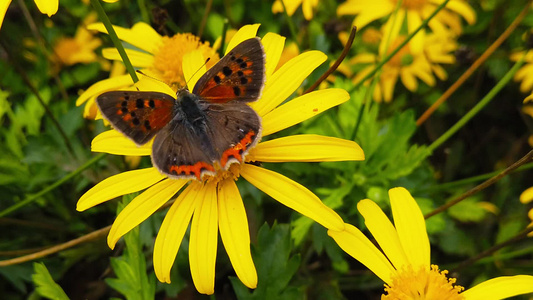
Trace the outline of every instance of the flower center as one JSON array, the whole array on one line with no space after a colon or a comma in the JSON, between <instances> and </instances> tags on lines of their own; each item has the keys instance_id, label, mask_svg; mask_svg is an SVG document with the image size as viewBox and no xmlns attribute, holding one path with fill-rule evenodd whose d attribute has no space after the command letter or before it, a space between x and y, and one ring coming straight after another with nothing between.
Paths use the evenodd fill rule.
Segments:
<instances>
[{"instance_id":1,"label":"flower center","mask_svg":"<svg viewBox=\"0 0 533 300\"><path fill-rule=\"evenodd\" d=\"M205 58L211 58L207 64L208 69L220 59L216 51L210 47L209 42L201 42L200 38L188 33L179 33L171 37L163 37L163 42L159 49L154 52L154 62L151 70L157 73L159 78L173 88L177 90L178 88L185 87L188 78L184 78L182 67L183 56L187 53L197 49L200 50Z\"/></svg>"},{"instance_id":2,"label":"flower center","mask_svg":"<svg viewBox=\"0 0 533 300\"><path fill-rule=\"evenodd\" d=\"M399 50L390 60L388 64L394 67L401 67L410 65L413 61L414 59L411 53L410 52L408 44ZM401 36L402 37L399 37L393 42L391 44L388 51L387 50L387 55L395 49L404 41L405 37Z\"/></svg>"},{"instance_id":3,"label":"flower center","mask_svg":"<svg viewBox=\"0 0 533 300\"><path fill-rule=\"evenodd\" d=\"M411 10L417 10L421 9L426 5L428 1L426 0L403 0L401 6L406 9ZM397 2L397 0L392 0L392 1L395 5Z\"/></svg>"},{"instance_id":4,"label":"flower center","mask_svg":"<svg viewBox=\"0 0 533 300\"><path fill-rule=\"evenodd\" d=\"M70 65L74 64L73 60L73 56L81 52L81 46L78 41L73 38L62 38L58 40L54 48L55 53L59 58L61 63L66 65Z\"/></svg>"},{"instance_id":5,"label":"flower center","mask_svg":"<svg viewBox=\"0 0 533 300\"><path fill-rule=\"evenodd\" d=\"M424 268L414 271L411 266L401 270L390 285L385 284L385 289L386 295L382 295L382 300L459 300L465 298L459 294L463 289L460 285L454 285L457 279L453 278L447 278L448 271L444 270L440 272L437 265L431 265L431 271Z\"/></svg>"}]
</instances>

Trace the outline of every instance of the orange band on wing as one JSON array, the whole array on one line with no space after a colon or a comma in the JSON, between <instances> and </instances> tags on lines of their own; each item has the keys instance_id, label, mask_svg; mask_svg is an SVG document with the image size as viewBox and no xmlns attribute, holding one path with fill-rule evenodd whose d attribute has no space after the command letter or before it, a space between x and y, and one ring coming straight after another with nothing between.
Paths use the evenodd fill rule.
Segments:
<instances>
[{"instance_id":1,"label":"orange band on wing","mask_svg":"<svg viewBox=\"0 0 533 300\"><path fill-rule=\"evenodd\" d=\"M183 175L193 175L199 180L201 180L201 172L204 171L209 171L214 172L215 170L213 166L212 165L205 162L199 162L193 165L174 165L170 166L169 171L170 174L173 174L178 176Z\"/></svg>"},{"instance_id":2,"label":"orange band on wing","mask_svg":"<svg viewBox=\"0 0 533 300\"><path fill-rule=\"evenodd\" d=\"M232 157L236 159L241 163L243 162L243 154L247 149L248 146L253 142L252 138L256 135L255 131L251 130L247 133L247 134L239 143L223 152L220 162L223 167L225 168L228 161Z\"/></svg>"}]
</instances>

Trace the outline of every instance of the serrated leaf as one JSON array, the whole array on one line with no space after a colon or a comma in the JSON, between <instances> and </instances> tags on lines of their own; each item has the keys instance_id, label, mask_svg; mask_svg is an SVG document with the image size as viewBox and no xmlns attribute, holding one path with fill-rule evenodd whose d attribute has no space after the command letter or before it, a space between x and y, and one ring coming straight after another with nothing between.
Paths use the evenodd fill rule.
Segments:
<instances>
[{"instance_id":1,"label":"serrated leaf","mask_svg":"<svg viewBox=\"0 0 533 300\"><path fill-rule=\"evenodd\" d=\"M45 263L34 263L34 274L32 275L32 279L36 287L36 290L39 295L48 299L59 300L68 300L69 298L63 290L53 279L51 275L44 264Z\"/></svg>"}]
</instances>

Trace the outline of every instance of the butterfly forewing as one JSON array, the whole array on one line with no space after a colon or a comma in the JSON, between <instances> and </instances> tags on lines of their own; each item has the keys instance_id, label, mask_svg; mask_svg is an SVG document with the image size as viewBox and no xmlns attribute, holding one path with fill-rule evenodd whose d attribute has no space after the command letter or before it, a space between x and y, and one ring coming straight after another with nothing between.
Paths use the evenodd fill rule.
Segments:
<instances>
[{"instance_id":1,"label":"butterfly forewing","mask_svg":"<svg viewBox=\"0 0 533 300\"><path fill-rule=\"evenodd\" d=\"M168 95L163 93L153 92L127 91L113 91L101 94L96 100L97 104L105 119L111 123L113 127L131 139L138 145L143 145L152 139L154 135L169 123L173 115L176 103L175 99Z\"/></svg>"},{"instance_id":2,"label":"butterfly forewing","mask_svg":"<svg viewBox=\"0 0 533 300\"><path fill-rule=\"evenodd\" d=\"M210 102L215 103L223 103L231 101L249 102L257 100L261 95L265 79L265 56L264 49L259 38L252 38L244 41L235 47L201 77L193 89L193 93Z\"/></svg>"}]
</instances>

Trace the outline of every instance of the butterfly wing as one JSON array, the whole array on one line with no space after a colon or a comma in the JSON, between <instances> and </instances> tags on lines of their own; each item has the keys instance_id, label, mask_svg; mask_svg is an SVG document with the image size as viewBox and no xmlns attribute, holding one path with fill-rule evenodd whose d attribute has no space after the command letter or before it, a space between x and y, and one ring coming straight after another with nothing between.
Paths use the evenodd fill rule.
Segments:
<instances>
[{"instance_id":1,"label":"butterfly wing","mask_svg":"<svg viewBox=\"0 0 533 300\"><path fill-rule=\"evenodd\" d=\"M231 164L236 162L243 163L246 153L258 143L261 137L261 119L254 110L244 103L234 102L236 103L214 104L210 104L206 111L207 135L213 150L222 168L227 170Z\"/></svg>"},{"instance_id":2,"label":"butterfly wing","mask_svg":"<svg viewBox=\"0 0 533 300\"><path fill-rule=\"evenodd\" d=\"M153 92L127 91L112 91L104 93L97 97L96 102L104 118L110 122L116 130L120 131L138 145L142 145L151 140L153 136L169 123L173 116L175 110L176 102L171 96L163 93Z\"/></svg>"},{"instance_id":3,"label":"butterfly wing","mask_svg":"<svg viewBox=\"0 0 533 300\"><path fill-rule=\"evenodd\" d=\"M252 38L242 42L234 48L200 78L194 88L193 93L210 102L215 103L225 103L231 101L249 102L256 101L261 95L265 79L265 52L259 38Z\"/></svg>"},{"instance_id":4,"label":"butterfly wing","mask_svg":"<svg viewBox=\"0 0 533 300\"><path fill-rule=\"evenodd\" d=\"M215 175L215 170L213 165L214 157L209 142L201 129L193 127L181 120L174 119L165 127L161 130L155 138L152 148L152 163L160 172L176 179L196 179L200 180L204 174Z\"/></svg>"}]
</instances>

